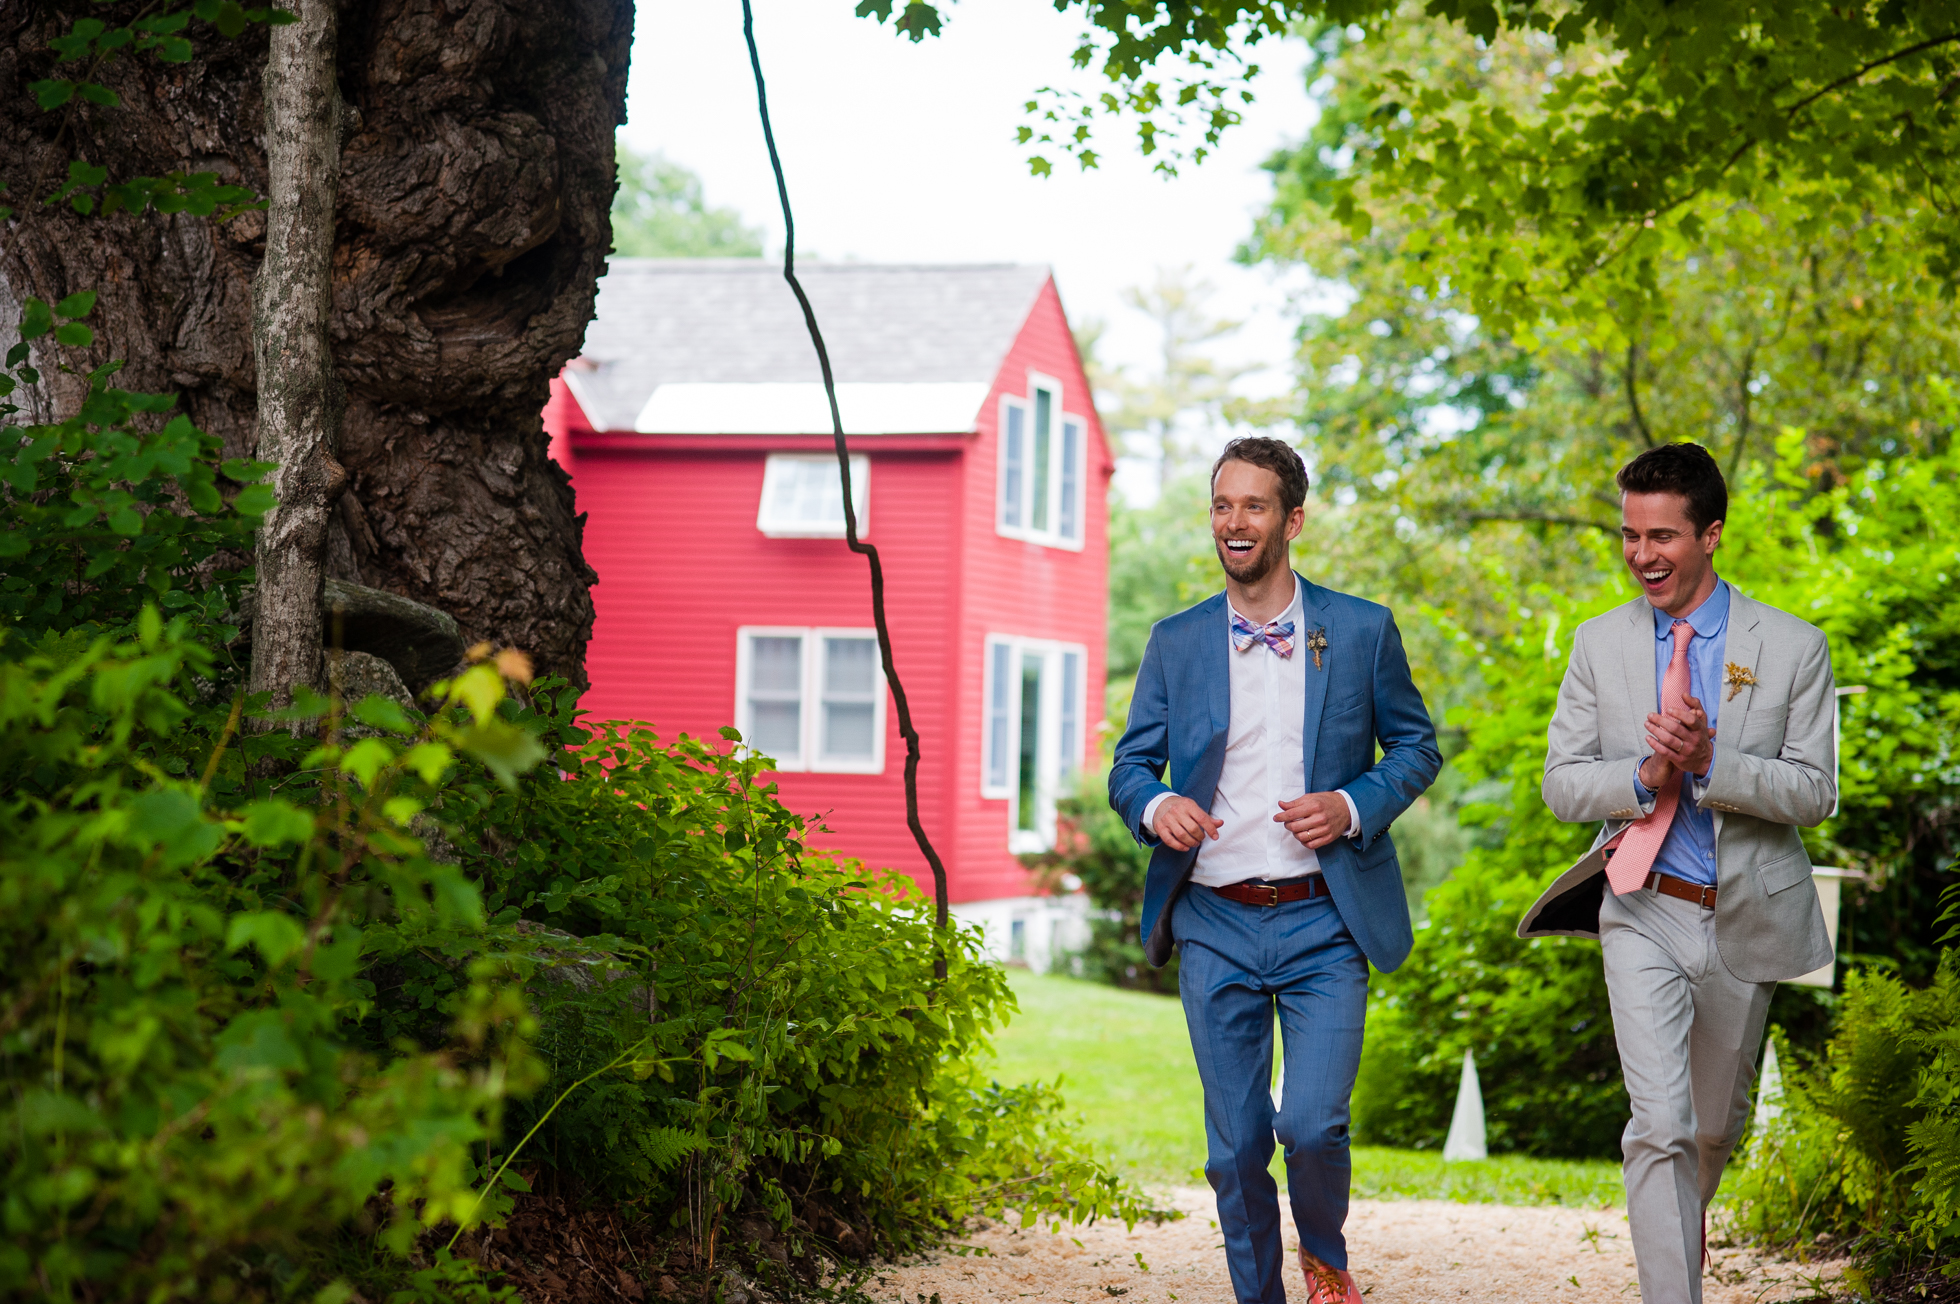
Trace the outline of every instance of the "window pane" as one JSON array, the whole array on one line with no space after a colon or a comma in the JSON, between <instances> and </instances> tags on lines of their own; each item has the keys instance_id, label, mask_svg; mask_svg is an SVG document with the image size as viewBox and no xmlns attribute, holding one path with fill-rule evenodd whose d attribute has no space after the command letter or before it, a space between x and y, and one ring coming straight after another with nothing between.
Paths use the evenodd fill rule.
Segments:
<instances>
[{"instance_id":1,"label":"window pane","mask_svg":"<svg viewBox=\"0 0 1960 1304\"><path fill-rule=\"evenodd\" d=\"M878 666L876 640L861 638L825 638L824 690L826 697L845 696L861 698L874 696Z\"/></svg>"},{"instance_id":2,"label":"window pane","mask_svg":"<svg viewBox=\"0 0 1960 1304\"><path fill-rule=\"evenodd\" d=\"M1000 520L1004 526L1019 528L1022 523L1022 502L1024 473L1025 409L1018 405L1006 405L1002 449L1003 465Z\"/></svg>"},{"instance_id":3,"label":"window pane","mask_svg":"<svg viewBox=\"0 0 1960 1304\"><path fill-rule=\"evenodd\" d=\"M822 755L828 759L871 759L874 755L874 706L869 703L844 703L825 701L823 709L823 730Z\"/></svg>"},{"instance_id":4,"label":"window pane","mask_svg":"<svg viewBox=\"0 0 1960 1304\"><path fill-rule=\"evenodd\" d=\"M772 454L766 464L763 500L757 523L761 530L841 535L845 532L841 478L835 459L827 456ZM854 455L851 459L852 489L861 531L866 530L865 505L868 500L868 458Z\"/></svg>"},{"instance_id":5,"label":"window pane","mask_svg":"<svg viewBox=\"0 0 1960 1304\"><path fill-rule=\"evenodd\" d=\"M751 639L750 687L752 694L778 696L786 693L793 697L800 697L802 680L801 669L801 637L765 637L759 636Z\"/></svg>"},{"instance_id":6,"label":"window pane","mask_svg":"<svg viewBox=\"0 0 1960 1304\"><path fill-rule=\"evenodd\" d=\"M1049 511L1050 461L1052 440L1053 394L1045 389L1036 389L1034 397L1035 412L1034 419L1033 446L1031 454L1032 489L1030 497L1030 520L1032 529L1039 531L1049 529Z\"/></svg>"},{"instance_id":7,"label":"window pane","mask_svg":"<svg viewBox=\"0 0 1960 1304\"><path fill-rule=\"evenodd\" d=\"M1059 758L1058 771L1065 775L1073 773L1077 767L1080 751L1080 703L1081 687L1079 682L1082 658L1079 653L1069 652L1062 656L1061 702L1059 728Z\"/></svg>"},{"instance_id":8,"label":"window pane","mask_svg":"<svg viewBox=\"0 0 1960 1304\"><path fill-rule=\"evenodd\" d=\"M1063 538L1072 539L1079 537L1078 508L1077 500L1080 481L1079 466L1083 442L1083 425L1072 421L1064 421L1063 428L1059 515L1057 531Z\"/></svg>"},{"instance_id":9,"label":"window pane","mask_svg":"<svg viewBox=\"0 0 1960 1304\"><path fill-rule=\"evenodd\" d=\"M1011 688L1010 681L1010 646L1004 643L996 643L989 647L991 687L991 698L987 705L986 768L986 782L989 788L1000 789L1007 787L1008 777L1007 745Z\"/></svg>"},{"instance_id":10,"label":"window pane","mask_svg":"<svg viewBox=\"0 0 1960 1304\"><path fill-rule=\"evenodd\" d=\"M801 716L800 703L793 701L751 701L752 736L747 741L752 748L782 761L796 761L800 759Z\"/></svg>"},{"instance_id":11,"label":"window pane","mask_svg":"<svg viewBox=\"0 0 1960 1304\"><path fill-rule=\"evenodd\" d=\"M1042 657L1034 654L1023 655L1020 682L1020 730L1017 785L1018 798L1016 828L1023 830L1037 829L1038 764Z\"/></svg>"}]
</instances>

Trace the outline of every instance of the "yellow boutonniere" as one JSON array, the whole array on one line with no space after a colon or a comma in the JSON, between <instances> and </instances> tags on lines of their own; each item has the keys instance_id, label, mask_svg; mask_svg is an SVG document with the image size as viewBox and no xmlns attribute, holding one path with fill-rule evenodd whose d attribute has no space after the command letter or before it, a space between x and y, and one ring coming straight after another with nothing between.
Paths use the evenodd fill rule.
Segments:
<instances>
[{"instance_id":1,"label":"yellow boutonniere","mask_svg":"<svg viewBox=\"0 0 1960 1304\"><path fill-rule=\"evenodd\" d=\"M1726 684L1729 690L1726 700L1731 700L1745 687L1755 686L1757 682L1750 667L1731 662L1726 662Z\"/></svg>"}]
</instances>

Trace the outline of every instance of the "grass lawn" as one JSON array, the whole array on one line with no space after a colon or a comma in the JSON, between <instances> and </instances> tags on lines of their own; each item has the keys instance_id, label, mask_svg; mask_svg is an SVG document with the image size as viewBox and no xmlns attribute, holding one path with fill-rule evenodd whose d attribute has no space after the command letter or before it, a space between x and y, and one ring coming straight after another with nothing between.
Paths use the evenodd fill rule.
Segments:
<instances>
[{"instance_id":1,"label":"grass lawn","mask_svg":"<svg viewBox=\"0 0 1960 1304\"><path fill-rule=\"evenodd\" d=\"M1085 1134L1128 1176L1153 1184L1203 1185L1204 1140L1200 1086L1181 1008L1176 998L1129 992L1097 984L1012 970L1009 974L1021 1011L997 1039L996 1077L1006 1084L1061 1077L1063 1095L1083 1121ZM1355 1196L1371 1198L1439 1198L1470 1202L1596 1206L1619 1203L1624 1198L1618 1166L1610 1162L1544 1160L1502 1155L1483 1162L1444 1164L1437 1153L1357 1146L1353 1151Z\"/></svg>"}]
</instances>

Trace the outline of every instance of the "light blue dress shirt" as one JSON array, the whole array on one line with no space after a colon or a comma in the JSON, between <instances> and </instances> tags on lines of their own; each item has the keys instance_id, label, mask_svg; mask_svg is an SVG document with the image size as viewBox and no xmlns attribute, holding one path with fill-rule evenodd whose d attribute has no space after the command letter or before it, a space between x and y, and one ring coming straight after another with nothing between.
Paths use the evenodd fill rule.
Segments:
<instances>
[{"instance_id":1,"label":"light blue dress shirt","mask_svg":"<svg viewBox=\"0 0 1960 1304\"><path fill-rule=\"evenodd\" d=\"M1676 814L1653 865L1654 870L1698 885L1714 885L1717 881L1713 816L1695 800L1707 777L1707 772L1684 779ZM1703 704L1711 731L1717 727L1721 703L1727 623L1731 603L1729 585L1719 579L1714 592L1685 618L1696 632L1689 645L1690 693ZM1673 616L1653 608L1655 631L1655 699L1658 712L1662 682L1673 654ZM1635 788L1643 806L1650 807L1658 795L1639 781L1639 767L1635 769Z\"/></svg>"}]
</instances>

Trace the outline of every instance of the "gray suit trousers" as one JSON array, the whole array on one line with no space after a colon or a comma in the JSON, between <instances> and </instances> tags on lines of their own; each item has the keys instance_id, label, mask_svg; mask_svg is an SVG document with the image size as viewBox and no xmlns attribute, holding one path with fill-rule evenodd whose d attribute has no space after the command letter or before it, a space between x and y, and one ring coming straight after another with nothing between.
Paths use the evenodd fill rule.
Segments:
<instances>
[{"instance_id":1,"label":"gray suit trousers","mask_svg":"<svg viewBox=\"0 0 1960 1304\"><path fill-rule=\"evenodd\" d=\"M1605 976L1632 1117L1622 1141L1629 1216L1643 1304L1700 1304L1704 1215L1744 1123L1774 982L1739 981L1725 966L1716 948L1716 911L1643 888L1623 896L1605 893L1599 917Z\"/></svg>"}]
</instances>

